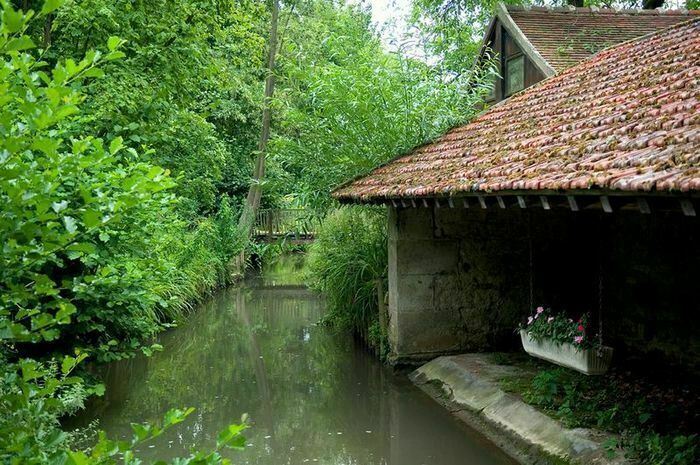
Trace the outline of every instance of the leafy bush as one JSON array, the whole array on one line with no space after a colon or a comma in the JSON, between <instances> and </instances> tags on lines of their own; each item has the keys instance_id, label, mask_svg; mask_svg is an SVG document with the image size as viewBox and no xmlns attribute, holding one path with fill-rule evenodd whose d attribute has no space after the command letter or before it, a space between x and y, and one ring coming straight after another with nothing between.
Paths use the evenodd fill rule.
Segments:
<instances>
[{"instance_id":1,"label":"leafy bush","mask_svg":"<svg viewBox=\"0 0 700 465\"><path fill-rule=\"evenodd\" d=\"M623 447L629 457L650 465L689 465L697 463L700 458L700 441L697 434L693 432L693 426L686 424L683 415L673 404L677 394L667 389L654 388L637 381L628 381L618 376L590 377L560 368L541 370L532 378L530 387L522 393L525 400L544 409L548 413L561 420L569 427L593 427L619 434L620 442L609 444L611 452L618 446Z\"/></svg>"},{"instance_id":2,"label":"leafy bush","mask_svg":"<svg viewBox=\"0 0 700 465\"><path fill-rule=\"evenodd\" d=\"M329 311L327 318L331 323L356 329L366 329L372 322L377 320L378 306L376 284L379 279L384 281L386 290L387 251L386 216L385 210L369 207L342 207L328 214L321 226L314 243L310 246L308 263L311 280L311 286L324 293Z\"/></svg>"},{"instance_id":3,"label":"leafy bush","mask_svg":"<svg viewBox=\"0 0 700 465\"><path fill-rule=\"evenodd\" d=\"M133 445L160 435L165 428L183 420L192 410L168 412L162 426L135 425L132 441L111 441L101 432L95 445L85 452L70 448L68 435L60 429L59 419L80 409L87 396L101 393L103 386L90 386L72 372L88 354L81 346L98 352L98 359L127 354L139 346L140 341L159 330L172 304L187 299L182 282L169 295L162 287L183 272L198 272L199 295L221 278L211 271L213 264L226 262L220 248L205 248L201 244L213 238L220 242L222 231L229 232L224 207L217 227L213 221L192 230L177 215L178 198L167 192L176 185L165 169L140 161L145 155L124 147L122 137L114 137L108 144L81 126L80 106L84 101L83 87L103 75L100 65L123 57L121 39L109 37L106 54L90 50L81 61L59 59L52 67L33 56L34 41L26 34L35 12L14 10L8 2L0 0L0 55L4 63L0 91L0 199L0 240L4 244L0 252L0 462L23 464L113 464L122 455L125 463L138 463L132 451ZM217 450L223 447L242 447L245 424L231 426L220 436L216 451L175 460L179 463L216 464L224 462ZM59 0L47 0L38 16L43 18L61 4ZM158 346L144 347L146 353ZM43 360L30 358L39 353ZM73 355L58 355L60 350Z\"/></svg>"}]
</instances>

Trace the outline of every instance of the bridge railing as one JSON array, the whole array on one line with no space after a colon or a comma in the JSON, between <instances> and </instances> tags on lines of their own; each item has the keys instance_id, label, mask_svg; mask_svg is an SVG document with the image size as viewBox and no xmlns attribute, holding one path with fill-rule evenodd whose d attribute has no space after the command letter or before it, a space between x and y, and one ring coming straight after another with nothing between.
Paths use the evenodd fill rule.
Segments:
<instances>
[{"instance_id":1,"label":"bridge railing","mask_svg":"<svg viewBox=\"0 0 700 465\"><path fill-rule=\"evenodd\" d=\"M312 237L317 230L322 218L318 213L313 210L307 209L259 209L256 215L256 220L254 228L254 235L258 237L270 238L291 237Z\"/></svg>"}]
</instances>

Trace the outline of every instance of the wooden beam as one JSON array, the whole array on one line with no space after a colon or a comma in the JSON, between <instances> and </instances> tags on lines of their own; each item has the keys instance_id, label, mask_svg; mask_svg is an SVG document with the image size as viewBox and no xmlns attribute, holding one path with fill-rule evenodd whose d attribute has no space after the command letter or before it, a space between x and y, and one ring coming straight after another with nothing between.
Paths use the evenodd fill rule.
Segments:
<instances>
[{"instance_id":1,"label":"wooden beam","mask_svg":"<svg viewBox=\"0 0 700 465\"><path fill-rule=\"evenodd\" d=\"M680 202L681 208L685 216L690 216L694 217L696 216L696 212L694 207L692 203L689 199L681 199Z\"/></svg>"},{"instance_id":2,"label":"wooden beam","mask_svg":"<svg viewBox=\"0 0 700 465\"><path fill-rule=\"evenodd\" d=\"M518 194L517 199L518 203L521 209L526 209L527 207L527 205L524 197L519 195Z\"/></svg>"},{"instance_id":3,"label":"wooden beam","mask_svg":"<svg viewBox=\"0 0 700 465\"><path fill-rule=\"evenodd\" d=\"M600 201L604 212L608 213L612 213L614 211L613 210L608 197L606 196L600 196Z\"/></svg>"},{"instance_id":4,"label":"wooden beam","mask_svg":"<svg viewBox=\"0 0 700 465\"><path fill-rule=\"evenodd\" d=\"M406 201L403 199L401 199L401 206L405 208L407 207Z\"/></svg>"},{"instance_id":5,"label":"wooden beam","mask_svg":"<svg viewBox=\"0 0 700 465\"><path fill-rule=\"evenodd\" d=\"M579 211L579 207L574 196L567 196L567 201L568 199L569 206L572 211Z\"/></svg>"},{"instance_id":6,"label":"wooden beam","mask_svg":"<svg viewBox=\"0 0 700 465\"><path fill-rule=\"evenodd\" d=\"M417 206L415 200L416 199L411 199L411 203L413 208L417 208Z\"/></svg>"},{"instance_id":7,"label":"wooden beam","mask_svg":"<svg viewBox=\"0 0 700 465\"><path fill-rule=\"evenodd\" d=\"M503 196L496 196L496 197L498 204L501 209L505 209L506 207L505 203L502 197Z\"/></svg>"},{"instance_id":8,"label":"wooden beam","mask_svg":"<svg viewBox=\"0 0 700 465\"><path fill-rule=\"evenodd\" d=\"M551 208L548 198L545 196L538 196L540 197L540 201L544 210L550 210Z\"/></svg>"},{"instance_id":9,"label":"wooden beam","mask_svg":"<svg viewBox=\"0 0 700 465\"><path fill-rule=\"evenodd\" d=\"M649 214L651 213L651 209L646 199L642 198L638 198L637 201L638 206L641 213L645 214Z\"/></svg>"},{"instance_id":10,"label":"wooden beam","mask_svg":"<svg viewBox=\"0 0 700 465\"><path fill-rule=\"evenodd\" d=\"M427 199L424 198L422 201L424 208L428 208L429 206L427 200Z\"/></svg>"},{"instance_id":11,"label":"wooden beam","mask_svg":"<svg viewBox=\"0 0 700 465\"><path fill-rule=\"evenodd\" d=\"M391 199L391 202L394 208L397 208L397 204L395 200L393 199Z\"/></svg>"},{"instance_id":12,"label":"wooden beam","mask_svg":"<svg viewBox=\"0 0 700 465\"><path fill-rule=\"evenodd\" d=\"M478 196L478 200L480 204L482 209L487 209L487 206L485 200L483 196Z\"/></svg>"},{"instance_id":13,"label":"wooden beam","mask_svg":"<svg viewBox=\"0 0 700 465\"><path fill-rule=\"evenodd\" d=\"M454 208L454 205L453 200L450 196L448 199L448 203L450 208Z\"/></svg>"},{"instance_id":14,"label":"wooden beam","mask_svg":"<svg viewBox=\"0 0 700 465\"><path fill-rule=\"evenodd\" d=\"M463 204L464 208L469 208L469 203L467 198L465 197L463 200Z\"/></svg>"}]
</instances>

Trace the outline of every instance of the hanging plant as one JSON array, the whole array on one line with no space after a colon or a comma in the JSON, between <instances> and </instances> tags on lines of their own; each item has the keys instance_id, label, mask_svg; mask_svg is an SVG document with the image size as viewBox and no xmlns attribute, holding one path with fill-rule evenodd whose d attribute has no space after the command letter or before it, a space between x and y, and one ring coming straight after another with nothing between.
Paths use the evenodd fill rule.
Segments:
<instances>
[{"instance_id":1,"label":"hanging plant","mask_svg":"<svg viewBox=\"0 0 700 465\"><path fill-rule=\"evenodd\" d=\"M588 332L588 316L584 315L576 321L566 317L563 313L555 314L550 308L538 307L533 315L528 316L527 323L520 325L519 329L524 350L533 356L588 374L601 374L606 372L611 362L613 349L602 345L601 337L593 337Z\"/></svg>"},{"instance_id":2,"label":"hanging plant","mask_svg":"<svg viewBox=\"0 0 700 465\"><path fill-rule=\"evenodd\" d=\"M567 343L572 344L579 349L596 349L600 346L600 342L598 338L589 336L589 329L588 316L584 314L577 321L567 317L562 313L554 314L550 308L538 307L533 315L529 316L526 323L520 324L519 329L526 331L533 340L538 341L545 339L559 343Z\"/></svg>"}]
</instances>

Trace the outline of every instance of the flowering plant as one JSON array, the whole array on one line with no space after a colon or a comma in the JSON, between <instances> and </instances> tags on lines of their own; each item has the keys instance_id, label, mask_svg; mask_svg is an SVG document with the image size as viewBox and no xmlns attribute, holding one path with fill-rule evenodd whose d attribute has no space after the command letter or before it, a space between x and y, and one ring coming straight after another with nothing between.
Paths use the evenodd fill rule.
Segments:
<instances>
[{"instance_id":1,"label":"flowering plant","mask_svg":"<svg viewBox=\"0 0 700 465\"><path fill-rule=\"evenodd\" d=\"M562 313L554 314L551 309L539 306L534 313L527 318L527 323L521 323L519 329L526 331L531 338L537 341L547 339L559 343L569 343L580 349L587 349L596 348L600 345L598 339L593 337L588 331L588 318L585 314L575 321L567 317Z\"/></svg>"}]
</instances>

